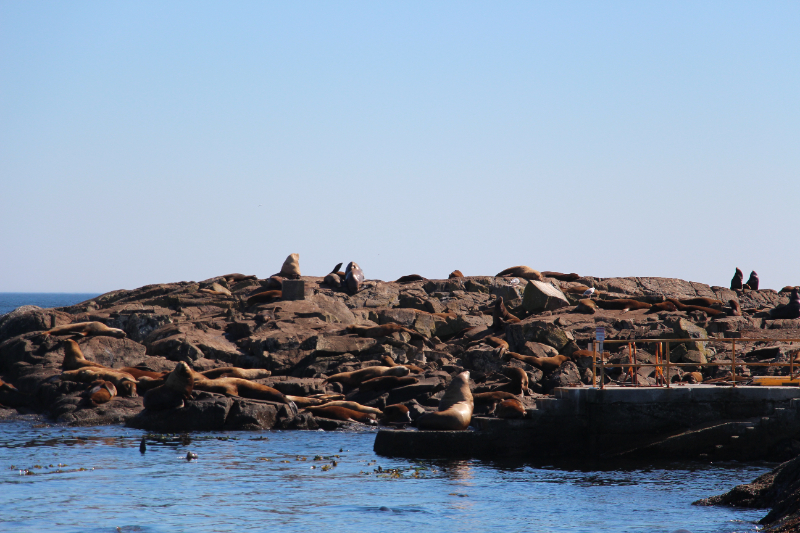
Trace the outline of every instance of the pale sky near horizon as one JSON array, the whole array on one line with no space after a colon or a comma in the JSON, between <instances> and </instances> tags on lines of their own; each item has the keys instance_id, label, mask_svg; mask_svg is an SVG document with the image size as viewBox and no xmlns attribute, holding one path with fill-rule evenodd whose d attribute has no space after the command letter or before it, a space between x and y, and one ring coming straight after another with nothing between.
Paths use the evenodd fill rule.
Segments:
<instances>
[{"instance_id":1,"label":"pale sky near horizon","mask_svg":"<svg viewBox=\"0 0 800 533\"><path fill-rule=\"evenodd\" d=\"M0 292L99 292L163 282L204 279L233 271L265 277L278 271L287 254L298 252L304 275L325 275L338 262L358 261L368 278L390 280L410 273L441 279L457 268L467 275L491 275L513 264L597 276L662 276L727 286L736 268L758 271L764 289L800 284L800 257L796 206L800 197L800 8L799 2L147 2L3 2L0 12Z\"/></svg>"}]
</instances>

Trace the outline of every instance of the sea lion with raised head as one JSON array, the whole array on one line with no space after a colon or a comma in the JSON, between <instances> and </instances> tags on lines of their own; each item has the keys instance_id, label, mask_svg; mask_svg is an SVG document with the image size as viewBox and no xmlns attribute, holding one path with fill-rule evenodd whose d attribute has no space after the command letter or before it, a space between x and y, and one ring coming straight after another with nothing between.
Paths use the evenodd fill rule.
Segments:
<instances>
[{"instance_id":1,"label":"sea lion with raised head","mask_svg":"<svg viewBox=\"0 0 800 533\"><path fill-rule=\"evenodd\" d=\"M510 383L494 389L498 391L504 390L512 393L516 395L523 395L529 392L529 379L528 375L524 370L519 368L510 367L503 370L504 375L511 379Z\"/></svg>"},{"instance_id":2,"label":"sea lion with raised head","mask_svg":"<svg viewBox=\"0 0 800 533\"><path fill-rule=\"evenodd\" d=\"M363 271L356 262L350 262L346 267L344 281L346 287L349 293L353 294L357 293L361 284L365 278Z\"/></svg>"},{"instance_id":3,"label":"sea lion with raised head","mask_svg":"<svg viewBox=\"0 0 800 533\"><path fill-rule=\"evenodd\" d=\"M507 324L511 324L520 322L520 319L509 312L506 307L502 296L498 296L495 302L493 313L493 322L492 327L496 328L500 328Z\"/></svg>"},{"instance_id":4,"label":"sea lion with raised head","mask_svg":"<svg viewBox=\"0 0 800 533\"><path fill-rule=\"evenodd\" d=\"M351 387L357 387L363 382L376 377L385 376L397 376L399 377L406 376L410 373L409 369L403 366L387 367L389 366L371 366L359 370L348 372L343 372L335 374L327 378L325 382L338 382Z\"/></svg>"},{"instance_id":5,"label":"sea lion with raised head","mask_svg":"<svg viewBox=\"0 0 800 533\"><path fill-rule=\"evenodd\" d=\"M349 422L357 422L369 425L377 425L375 415L352 410L344 407L336 406L316 406L314 407L307 407L305 410L311 413L313 416Z\"/></svg>"},{"instance_id":6,"label":"sea lion with raised head","mask_svg":"<svg viewBox=\"0 0 800 533\"><path fill-rule=\"evenodd\" d=\"M163 384L159 386L147 391L144 396L144 408L150 410L163 410L167 409L180 408L184 406L184 401L190 398L193 390L194 382L193 372L185 362L179 362L176 366L167 376Z\"/></svg>"},{"instance_id":7,"label":"sea lion with raised head","mask_svg":"<svg viewBox=\"0 0 800 533\"><path fill-rule=\"evenodd\" d=\"M448 279L461 278L465 277L464 276L460 270L455 270L449 274Z\"/></svg>"},{"instance_id":8,"label":"sea lion with raised head","mask_svg":"<svg viewBox=\"0 0 800 533\"><path fill-rule=\"evenodd\" d=\"M469 426L474 408L473 398L469 386L469 371L465 371L454 377L448 386L439 404L438 411L421 415L416 420L417 428L424 430L466 430Z\"/></svg>"},{"instance_id":9,"label":"sea lion with raised head","mask_svg":"<svg viewBox=\"0 0 800 533\"><path fill-rule=\"evenodd\" d=\"M544 279L540 272L527 266L522 265L505 269L496 275L496 277L518 277L529 280L543 281Z\"/></svg>"},{"instance_id":10,"label":"sea lion with raised head","mask_svg":"<svg viewBox=\"0 0 800 533\"><path fill-rule=\"evenodd\" d=\"M299 253L292 253L287 257L282 266L280 272L276 275L285 278L295 280L300 278L301 274L299 264Z\"/></svg>"},{"instance_id":11,"label":"sea lion with raised head","mask_svg":"<svg viewBox=\"0 0 800 533\"><path fill-rule=\"evenodd\" d=\"M735 290L743 290L743 272L737 267L734 275L731 281L730 289Z\"/></svg>"},{"instance_id":12,"label":"sea lion with raised head","mask_svg":"<svg viewBox=\"0 0 800 533\"><path fill-rule=\"evenodd\" d=\"M793 319L800 318L800 289L794 288L790 296L790 300L788 304L774 308L770 312L770 319Z\"/></svg>"},{"instance_id":13,"label":"sea lion with raised head","mask_svg":"<svg viewBox=\"0 0 800 533\"><path fill-rule=\"evenodd\" d=\"M94 336L109 336L118 338L122 338L127 335L123 330L116 328L111 328L100 322L80 322L56 327L44 332L43 335L51 335L56 336L67 335Z\"/></svg>"},{"instance_id":14,"label":"sea lion with raised head","mask_svg":"<svg viewBox=\"0 0 800 533\"><path fill-rule=\"evenodd\" d=\"M65 355L62 364L62 371L75 370L86 367L106 368L105 366L99 363L87 360L81 350L77 342L71 339L67 339L64 343L64 349Z\"/></svg>"},{"instance_id":15,"label":"sea lion with raised head","mask_svg":"<svg viewBox=\"0 0 800 533\"><path fill-rule=\"evenodd\" d=\"M758 290L759 288L759 278L756 272L755 271L751 271L748 281L746 283L750 288L752 290Z\"/></svg>"}]
</instances>

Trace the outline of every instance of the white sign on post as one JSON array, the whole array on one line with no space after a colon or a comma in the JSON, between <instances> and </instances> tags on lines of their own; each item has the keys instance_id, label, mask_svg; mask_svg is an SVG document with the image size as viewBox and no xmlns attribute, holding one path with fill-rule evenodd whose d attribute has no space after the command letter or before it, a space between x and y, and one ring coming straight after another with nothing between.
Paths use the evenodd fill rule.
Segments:
<instances>
[{"instance_id":1,"label":"white sign on post","mask_svg":"<svg viewBox=\"0 0 800 533\"><path fill-rule=\"evenodd\" d=\"M596 328L596 341L598 346L597 350L601 355L603 352L603 342L605 338L605 331L604 327L600 326Z\"/></svg>"}]
</instances>

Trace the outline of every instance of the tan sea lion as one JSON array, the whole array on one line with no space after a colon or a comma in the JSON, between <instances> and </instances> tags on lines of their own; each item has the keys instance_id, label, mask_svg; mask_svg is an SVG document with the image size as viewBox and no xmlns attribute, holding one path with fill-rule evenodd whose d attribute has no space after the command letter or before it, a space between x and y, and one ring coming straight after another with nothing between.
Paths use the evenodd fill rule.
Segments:
<instances>
[{"instance_id":1,"label":"tan sea lion","mask_svg":"<svg viewBox=\"0 0 800 533\"><path fill-rule=\"evenodd\" d=\"M507 391L517 395L523 395L529 392L529 378L526 372L519 368L510 367L503 370L503 374L511 379L511 383L504 385L495 390L507 390Z\"/></svg>"},{"instance_id":2,"label":"tan sea lion","mask_svg":"<svg viewBox=\"0 0 800 533\"><path fill-rule=\"evenodd\" d=\"M293 253L288 256L284 262L278 275L284 278L296 280L295 279L300 279L301 275L299 264L299 253Z\"/></svg>"},{"instance_id":3,"label":"tan sea lion","mask_svg":"<svg viewBox=\"0 0 800 533\"><path fill-rule=\"evenodd\" d=\"M268 303L276 299L280 299L282 296L282 290L267 290L269 291L264 291L254 294L248 298L246 304L249 307L261 303Z\"/></svg>"},{"instance_id":4,"label":"tan sea lion","mask_svg":"<svg viewBox=\"0 0 800 533\"><path fill-rule=\"evenodd\" d=\"M362 405L356 402L350 401L335 400L333 401L329 401L319 406L323 407L332 406L344 407L351 410L375 415L379 416L384 413L379 409Z\"/></svg>"},{"instance_id":5,"label":"tan sea lion","mask_svg":"<svg viewBox=\"0 0 800 533\"><path fill-rule=\"evenodd\" d=\"M359 386L359 391L362 392L388 390L417 383L420 379L410 376L380 376L362 382Z\"/></svg>"},{"instance_id":6,"label":"tan sea lion","mask_svg":"<svg viewBox=\"0 0 800 533\"><path fill-rule=\"evenodd\" d=\"M589 298L580 299L574 311L578 313L589 314L596 314L598 307L596 301Z\"/></svg>"},{"instance_id":7,"label":"tan sea lion","mask_svg":"<svg viewBox=\"0 0 800 533\"><path fill-rule=\"evenodd\" d=\"M65 355L62 364L62 370L75 370L86 367L106 368L105 366L99 363L87 360L81 350L77 342L71 339L67 339L64 343L64 349Z\"/></svg>"},{"instance_id":8,"label":"tan sea lion","mask_svg":"<svg viewBox=\"0 0 800 533\"><path fill-rule=\"evenodd\" d=\"M387 355L382 358L382 362L383 362L385 366L393 367L400 366L404 366L409 369L413 373L418 374L424 372L424 369L418 366L408 363L402 365L398 365L390 356Z\"/></svg>"},{"instance_id":9,"label":"tan sea lion","mask_svg":"<svg viewBox=\"0 0 800 533\"><path fill-rule=\"evenodd\" d=\"M132 375L103 367L85 367L78 369L61 372L60 378L65 381L88 383L100 380L109 381L113 383L121 396L136 397L136 385L137 381Z\"/></svg>"},{"instance_id":10,"label":"tan sea lion","mask_svg":"<svg viewBox=\"0 0 800 533\"><path fill-rule=\"evenodd\" d=\"M469 385L469 371L465 371L453 378L439 404L438 411L421 415L416 422L418 428L424 430L466 430L470 423L474 407L473 399Z\"/></svg>"},{"instance_id":11,"label":"tan sea lion","mask_svg":"<svg viewBox=\"0 0 800 533\"><path fill-rule=\"evenodd\" d=\"M325 401L315 398L306 397L289 395L284 395L288 400L293 402L298 408L302 409L308 407L324 405Z\"/></svg>"},{"instance_id":12,"label":"tan sea lion","mask_svg":"<svg viewBox=\"0 0 800 533\"><path fill-rule=\"evenodd\" d=\"M498 418L509 419L516 419L523 418L527 415L525 409L521 402L517 399L506 399L496 405L494 412Z\"/></svg>"},{"instance_id":13,"label":"tan sea lion","mask_svg":"<svg viewBox=\"0 0 800 533\"><path fill-rule=\"evenodd\" d=\"M448 279L461 278L465 277L464 276L461 272L460 270L455 270L449 274Z\"/></svg>"},{"instance_id":14,"label":"tan sea lion","mask_svg":"<svg viewBox=\"0 0 800 533\"><path fill-rule=\"evenodd\" d=\"M139 380L144 377L152 379L161 379L165 378L169 374L166 372L158 372L150 371L134 367L125 367L118 370L132 375L135 379Z\"/></svg>"},{"instance_id":15,"label":"tan sea lion","mask_svg":"<svg viewBox=\"0 0 800 533\"><path fill-rule=\"evenodd\" d=\"M109 336L118 338L122 338L127 335L123 330L115 328L111 328L100 322L80 322L56 327L44 332L43 335L52 335L56 336L65 335L98 336Z\"/></svg>"},{"instance_id":16,"label":"tan sea lion","mask_svg":"<svg viewBox=\"0 0 800 533\"><path fill-rule=\"evenodd\" d=\"M198 289L198 292L215 295L221 295L230 296L232 295L231 291L214 281L209 288Z\"/></svg>"},{"instance_id":17,"label":"tan sea lion","mask_svg":"<svg viewBox=\"0 0 800 533\"><path fill-rule=\"evenodd\" d=\"M526 266L514 266L506 269L497 274L496 277L518 277L529 280L543 281L544 279L541 273L538 271Z\"/></svg>"},{"instance_id":18,"label":"tan sea lion","mask_svg":"<svg viewBox=\"0 0 800 533\"><path fill-rule=\"evenodd\" d=\"M101 380L97 380L90 385L90 388L83 392L81 396L87 399L88 403L94 407L95 407L108 402L118 394L116 388L112 382Z\"/></svg>"},{"instance_id":19,"label":"tan sea lion","mask_svg":"<svg viewBox=\"0 0 800 533\"><path fill-rule=\"evenodd\" d=\"M546 372L550 372L560 367L563 363L569 359L567 356L562 355L558 355L550 357L541 357L527 356L512 352L507 352L506 356L522 361L538 368Z\"/></svg>"},{"instance_id":20,"label":"tan sea lion","mask_svg":"<svg viewBox=\"0 0 800 533\"><path fill-rule=\"evenodd\" d=\"M0 379L0 407L4 406L9 407L21 407L30 404L30 399L27 394L25 394L18 390L15 386Z\"/></svg>"},{"instance_id":21,"label":"tan sea lion","mask_svg":"<svg viewBox=\"0 0 800 533\"><path fill-rule=\"evenodd\" d=\"M173 371L168 374L163 384L159 386L147 391L144 396L144 408L150 410L162 410L167 409L180 408L184 406L184 401L189 399L193 390L194 380L193 372L185 362L179 362Z\"/></svg>"},{"instance_id":22,"label":"tan sea lion","mask_svg":"<svg viewBox=\"0 0 800 533\"><path fill-rule=\"evenodd\" d=\"M326 379L327 382L338 382L353 387L357 387L366 380L382 376L397 376L399 377L406 376L410 373L409 369L403 366L390 367L386 366L373 366L354 371L338 373L331 376Z\"/></svg>"},{"instance_id":23,"label":"tan sea lion","mask_svg":"<svg viewBox=\"0 0 800 533\"><path fill-rule=\"evenodd\" d=\"M386 406L383 412L383 416L382 423L389 425L404 425L412 423L409 408L402 404L394 404L392 405Z\"/></svg>"},{"instance_id":24,"label":"tan sea lion","mask_svg":"<svg viewBox=\"0 0 800 533\"><path fill-rule=\"evenodd\" d=\"M406 275L399 278L394 283L408 283L418 281L424 281L428 279L416 274Z\"/></svg>"},{"instance_id":25,"label":"tan sea lion","mask_svg":"<svg viewBox=\"0 0 800 533\"><path fill-rule=\"evenodd\" d=\"M502 327L506 324L511 324L520 322L519 318L509 312L506 307L502 296L498 296L495 302L493 313L493 327L498 328Z\"/></svg>"},{"instance_id":26,"label":"tan sea lion","mask_svg":"<svg viewBox=\"0 0 800 533\"><path fill-rule=\"evenodd\" d=\"M252 380L265 378L271 376L271 372L264 369L247 369L236 367L221 367L202 372L200 373L208 379L213 379L221 377L229 377Z\"/></svg>"},{"instance_id":27,"label":"tan sea lion","mask_svg":"<svg viewBox=\"0 0 800 533\"><path fill-rule=\"evenodd\" d=\"M336 406L321 406L319 407L309 407L305 410L313 414L313 416L343 421L357 422L369 425L376 425L375 415L352 410L344 407Z\"/></svg>"},{"instance_id":28,"label":"tan sea lion","mask_svg":"<svg viewBox=\"0 0 800 533\"><path fill-rule=\"evenodd\" d=\"M652 305L648 303L626 298L618 298L620 299L604 300L596 300L596 304L602 309L611 310L621 310L626 311L644 309L650 309Z\"/></svg>"},{"instance_id":29,"label":"tan sea lion","mask_svg":"<svg viewBox=\"0 0 800 533\"><path fill-rule=\"evenodd\" d=\"M547 278L551 278L556 279L560 281L567 282L571 282L576 280L582 277L575 273L564 274L559 272L549 271L542 271L541 275Z\"/></svg>"},{"instance_id":30,"label":"tan sea lion","mask_svg":"<svg viewBox=\"0 0 800 533\"><path fill-rule=\"evenodd\" d=\"M587 286L582 284L577 285L565 288L561 288L563 293L576 294L580 294L582 295L591 288Z\"/></svg>"},{"instance_id":31,"label":"tan sea lion","mask_svg":"<svg viewBox=\"0 0 800 533\"><path fill-rule=\"evenodd\" d=\"M743 272L737 267L734 275L731 281L730 289L735 290L743 290Z\"/></svg>"},{"instance_id":32,"label":"tan sea lion","mask_svg":"<svg viewBox=\"0 0 800 533\"><path fill-rule=\"evenodd\" d=\"M471 342L467 344L467 348L475 346L481 344L487 344L492 347L496 348L496 355L499 357L509 350L509 346L508 342L498 337L494 336L488 336Z\"/></svg>"},{"instance_id":33,"label":"tan sea lion","mask_svg":"<svg viewBox=\"0 0 800 533\"><path fill-rule=\"evenodd\" d=\"M238 396L244 398L270 401L285 404L293 415L297 415L297 409L296 405L277 389L245 379L225 377L225 378L208 379L201 374L193 372L194 382L194 389L222 394L229 396Z\"/></svg>"},{"instance_id":34,"label":"tan sea lion","mask_svg":"<svg viewBox=\"0 0 800 533\"><path fill-rule=\"evenodd\" d=\"M356 262L349 262L345 271L344 281L347 289L350 294L354 294L358 292L360 286L363 282L365 278L363 271Z\"/></svg>"}]
</instances>

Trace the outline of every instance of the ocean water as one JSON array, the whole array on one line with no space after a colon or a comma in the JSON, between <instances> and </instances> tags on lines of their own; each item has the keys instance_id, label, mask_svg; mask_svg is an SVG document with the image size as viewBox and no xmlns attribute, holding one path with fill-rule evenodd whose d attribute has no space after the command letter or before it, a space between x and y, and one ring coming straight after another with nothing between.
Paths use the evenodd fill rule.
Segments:
<instances>
[{"instance_id":1,"label":"ocean water","mask_svg":"<svg viewBox=\"0 0 800 533\"><path fill-rule=\"evenodd\" d=\"M35 305L43 308L60 307L73 305L90 299L99 295L99 293L0 293L0 316L24 305Z\"/></svg>"},{"instance_id":2,"label":"ocean water","mask_svg":"<svg viewBox=\"0 0 800 533\"><path fill-rule=\"evenodd\" d=\"M770 464L671 464L627 469L567 470L534 463L471 461L417 461L379 457L373 451L375 432L278 431L202 433L174 436L150 436L144 455L138 449L145 432L118 426L78 428L60 426L35 418L0 422L0 532L122 533L279 531L284 532L395 532L399 531L478 532L671 532L683 528L693 533L752 532L766 511L690 506L692 501L729 490L768 471ZM28 304L43 307L73 305L96 294L36 294L0 293L0 314ZM187 451L198 454L197 460L186 461Z\"/></svg>"}]
</instances>

